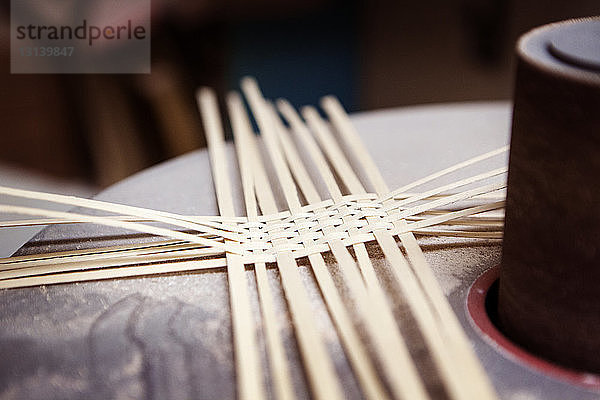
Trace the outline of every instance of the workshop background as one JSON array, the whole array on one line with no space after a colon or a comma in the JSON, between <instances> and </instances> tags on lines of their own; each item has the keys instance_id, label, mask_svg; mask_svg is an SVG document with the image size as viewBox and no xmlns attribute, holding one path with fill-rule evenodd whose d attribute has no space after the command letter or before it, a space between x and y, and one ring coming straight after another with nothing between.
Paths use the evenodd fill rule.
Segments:
<instances>
[{"instance_id":1,"label":"workshop background","mask_svg":"<svg viewBox=\"0 0 600 400\"><path fill-rule=\"evenodd\" d=\"M15 184L24 179L54 182L54 186L85 194L90 194L151 165L205 145L194 97L195 88L202 85L211 86L221 93L236 88L241 77L247 75L256 76L268 98L286 97L295 105L315 104L325 94L336 94L349 111L439 102L510 99L513 75L513 49L518 36L535 26L568 18L600 14L600 3L596 0L571 1L435 0L424 2L393 1L273 0L238 1L196 0L152 0L152 73L148 75L10 75L9 7L6 1L0 8L0 184Z\"/></svg>"}]
</instances>

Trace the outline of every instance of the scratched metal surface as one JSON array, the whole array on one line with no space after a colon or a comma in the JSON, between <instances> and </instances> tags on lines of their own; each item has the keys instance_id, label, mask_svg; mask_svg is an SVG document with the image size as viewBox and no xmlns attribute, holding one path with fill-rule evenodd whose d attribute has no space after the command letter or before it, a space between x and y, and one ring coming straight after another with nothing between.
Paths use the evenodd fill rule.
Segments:
<instances>
[{"instance_id":1,"label":"scratched metal surface","mask_svg":"<svg viewBox=\"0 0 600 400\"><path fill-rule=\"evenodd\" d=\"M0 291L0 399L134 399L235 399L235 379L226 272L217 271L92 282ZM507 143L510 121L510 106L506 103L475 103L419 107L355 114L353 120L391 188L396 187L449 165ZM421 241L425 253L500 394L507 399L595 398L593 393L582 391L538 374L512 361L484 340L467 322L464 304L466 291L477 275L500 262L500 243L431 238ZM99 199L187 214L213 215L217 213L207 153L197 151L149 169L110 188L99 195ZM84 224L47 228L21 249L20 254L141 242L152 238ZM326 341L348 398L361 398L359 390L306 261L300 260L302 275L314 306L316 323ZM394 309L430 392L437 398L445 397L427 354L405 309L401 294L386 280L386 287L394 303ZM276 304L298 398L309 397L276 268L270 268L269 279L276 296ZM261 342L259 311L253 272L246 273L250 284L258 335ZM370 246L376 267L384 272L385 262L374 246ZM238 210L242 211L240 187L235 192ZM335 263L327 256L331 271L337 272Z\"/></svg>"}]
</instances>

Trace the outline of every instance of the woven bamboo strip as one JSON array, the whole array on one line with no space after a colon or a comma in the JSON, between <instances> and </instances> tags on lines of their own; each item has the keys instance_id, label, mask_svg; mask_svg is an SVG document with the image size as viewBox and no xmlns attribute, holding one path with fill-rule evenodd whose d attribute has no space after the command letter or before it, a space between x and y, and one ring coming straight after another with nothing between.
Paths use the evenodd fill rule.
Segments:
<instances>
[{"instance_id":1,"label":"woven bamboo strip","mask_svg":"<svg viewBox=\"0 0 600 400\"><path fill-rule=\"evenodd\" d=\"M382 200L386 200L390 198L394 198L400 194L407 191L443 176L467 167L507 152L510 146L503 146L499 148L456 164L427 176L412 182L382 196ZM337 101L332 97L327 97L323 102L323 108L328 107L332 113L334 112L340 115L343 115L339 113L341 106L337 107L335 103ZM339 125L348 128L349 124L344 122L343 116L337 119ZM382 189L385 186L381 186Z\"/></svg>"},{"instance_id":2,"label":"woven bamboo strip","mask_svg":"<svg viewBox=\"0 0 600 400\"><path fill-rule=\"evenodd\" d=\"M173 230L133 222L121 221L94 216L41 209L37 208L5 205L0 205L0 213L8 213L38 216L41 215L53 218L68 218L72 217L92 223L107 226L121 228L133 231L177 239L210 247L221 250L225 250L225 245L221 242L211 239L207 239L203 237ZM240 251L236 243L230 246Z\"/></svg>"},{"instance_id":3,"label":"woven bamboo strip","mask_svg":"<svg viewBox=\"0 0 600 400\"><path fill-rule=\"evenodd\" d=\"M367 255L367 262L362 256L359 263L363 276L357 271L353 274L355 268L347 268L347 285L356 285L357 281L365 282L368 295L367 299L360 298L359 309L362 309L364 318L378 355L382 363L391 388L397 398L427 398L420 379L396 324L385 295L380 285L370 260ZM302 122L290 105L279 101L280 109L307 149L327 187L335 203L341 199L341 192L319 148ZM335 240L330 242L331 250L336 250L338 261L345 260L344 265L354 264L344 245L340 245ZM354 246L355 255L366 254L366 247L362 243Z\"/></svg>"},{"instance_id":4,"label":"woven bamboo strip","mask_svg":"<svg viewBox=\"0 0 600 400\"><path fill-rule=\"evenodd\" d=\"M378 377L374 365L371 361L366 348L363 344L331 275L320 253L309 254L309 260L338 331L348 357L366 398L371 399L387 399L388 395ZM353 297L368 330L379 334L381 327L373 317L375 309L367 297L366 289L354 261L341 241L336 239L332 239L327 242L349 287ZM276 132L291 172L296 179L301 191L309 204L321 203L321 199L301 160L287 132L281 123L277 123ZM325 235L331 234L333 228L329 226L322 229ZM303 243L308 249L314 245L310 239ZM273 120L278 122L278 117L274 114Z\"/></svg>"},{"instance_id":5,"label":"woven bamboo strip","mask_svg":"<svg viewBox=\"0 0 600 400\"><path fill-rule=\"evenodd\" d=\"M196 244L186 244L176 241L164 241L145 245L131 246L120 246L116 248L102 248L43 255L33 255L9 258L0 261L0 270L4 270L55 265L66 263L86 262L91 267L90 261L97 260L98 266L105 260L127 256L139 256L178 251L183 251L182 256L197 250L197 255L212 256L223 254L218 250L203 249ZM495 202L451 212L447 211L439 212L423 211L421 215L434 215L430 217L412 218L417 222L406 225L402 230L394 230L393 234L399 234L408 231L421 231L426 227L442 224L463 224L463 217L502 207L503 202ZM467 224L501 228L500 218L481 217L468 219ZM441 235L450 236L455 232L456 237L473 237L477 238L490 237L489 233L484 234L475 232L471 235L468 231L446 231L436 230ZM370 235L360 235L365 241L374 240ZM495 233L493 237L501 237L501 233ZM459 198L465 197L465 192L459 194ZM352 237L356 239L357 235Z\"/></svg>"},{"instance_id":6,"label":"woven bamboo strip","mask_svg":"<svg viewBox=\"0 0 600 400\"><path fill-rule=\"evenodd\" d=\"M0 186L0 193L9 196L67 205L75 206L114 213L119 213L130 216L149 218L155 221L164 223L204 233L212 233L221 236L227 237L233 240L237 240L235 235L228 236L228 233L201 224L183 220L180 215L161 211L156 211L143 208L76 197L11 188ZM127 221L121 221L107 220L113 224L109 226L124 227L115 224L121 222L126 225ZM78 214L74 214L77 219L84 219L89 216ZM209 245L223 245L210 241L206 241L202 244ZM63 214L59 217L56 213L56 218L69 218L68 214ZM33 214L37 215L52 216L49 214ZM99 219L97 223L103 223Z\"/></svg>"},{"instance_id":7,"label":"woven bamboo strip","mask_svg":"<svg viewBox=\"0 0 600 400\"><path fill-rule=\"evenodd\" d=\"M223 268L227 265L225 258L218 258L201 262L195 261L189 261L173 263L136 266L128 266L116 268L104 268L95 270L67 272L48 275L11 279L0 281L0 289L9 289L36 286L102 280L120 278L139 277L160 274L165 274L183 272L190 272Z\"/></svg>"},{"instance_id":8,"label":"woven bamboo strip","mask_svg":"<svg viewBox=\"0 0 600 400\"><path fill-rule=\"evenodd\" d=\"M164 253L114 257L114 255L109 258L101 259L95 259L84 261L80 260L60 263L60 264L47 262L41 265L0 271L0 280L20 278L73 271L97 269L124 266L165 263L187 261L195 260L201 262L208 259L214 255L212 251L205 249L193 249Z\"/></svg>"},{"instance_id":9,"label":"woven bamboo strip","mask_svg":"<svg viewBox=\"0 0 600 400\"><path fill-rule=\"evenodd\" d=\"M238 395L241 400L249 400L265 398L264 382L253 319L247 280L245 273L245 269L240 256L226 252L228 280L230 293L234 347ZM217 105L216 97L210 89L204 88L197 93L198 102L204 125L218 206L222 216L233 217L235 213L228 169L225 152L224 136Z\"/></svg>"},{"instance_id":10,"label":"woven bamboo strip","mask_svg":"<svg viewBox=\"0 0 600 400\"><path fill-rule=\"evenodd\" d=\"M412 265L411 269L391 236L385 231L375 233L382 250L397 261L391 264L398 281L403 288L413 310L413 314L420 324L425 339L432 348L432 352L450 393L457 399L496 399L496 395L484 371L472 350L469 342L450 306L412 233L408 232L399 236ZM334 125L365 171L370 181L380 196L385 196L389 191L385 182L354 129L347 115L337 100L331 96L322 100L322 105ZM400 220L400 229L404 223ZM421 300L428 299L425 303Z\"/></svg>"},{"instance_id":11,"label":"woven bamboo strip","mask_svg":"<svg viewBox=\"0 0 600 400\"><path fill-rule=\"evenodd\" d=\"M286 357L280 330L277 324L275 307L273 301L273 294L269 285L265 262L259 262L254 265L265 333L267 353L274 385L274 389L277 399L286 400L291 400L295 398L289 370L289 364ZM248 151L248 146L253 146L249 138L253 133L248 118L244 110L241 97L236 93L232 93L227 98L228 108L232 129L234 134L246 211L250 223L258 221L257 207L255 193L251 152ZM250 228L250 235L256 232Z\"/></svg>"},{"instance_id":12,"label":"woven bamboo strip","mask_svg":"<svg viewBox=\"0 0 600 400\"><path fill-rule=\"evenodd\" d=\"M317 330L314 322L310 302L298 271L298 266L291 252L284 249L277 253L277 261L285 293L296 328L296 333L299 343L302 357L306 365L306 371L314 396L321 400L343 399L342 391L330 357L325 347L321 336ZM245 79L242 83L242 88L248 100L258 124L264 140L268 144L274 137L269 130L273 129L267 109L253 81ZM256 193L263 213L271 213L276 212L275 203L271 187L264 173L264 168L256 151L256 146L252 145L248 147L252 152L255 175L261 181L257 181ZM273 151L275 170L284 188L286 199L291 206L300 208L296 192L291 176L276 166L285 164L281 154ZM285 246L285 242L278 239L273 243L277 246Z\"/></svg>"}]
</instances>

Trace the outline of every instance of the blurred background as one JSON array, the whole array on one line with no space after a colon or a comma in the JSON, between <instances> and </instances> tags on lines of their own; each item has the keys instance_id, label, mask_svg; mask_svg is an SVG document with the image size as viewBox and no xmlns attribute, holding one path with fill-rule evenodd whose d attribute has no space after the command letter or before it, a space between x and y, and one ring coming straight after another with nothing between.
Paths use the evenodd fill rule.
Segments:
<instances>
[{"instance_id":1,"label":"blurred background","mask_svg":"<svg viewBox=\"0 0 600 400\"><path fill-rule=\"evenodd\" d=\"M269 0L152 0L152 73L148 75L10 75L9 5L7 0L0 7L0 184L11 184L30 176L40 176L58 183L79 183L85 192L92 193L149 166L205 145L195 104L194 91L200 85L211 86L222 94L237 87L241 76L255 75L268 98L287 97L294 105L317 104L320 97L327 94L336 94L350 112L427 103L510 99L513 73L513 49L518 36L535 26L568 18L600 14L600 2L596 0L565 1L561 0L435 0L420 2L395 1Z\"/></svg>"}]
</instances>

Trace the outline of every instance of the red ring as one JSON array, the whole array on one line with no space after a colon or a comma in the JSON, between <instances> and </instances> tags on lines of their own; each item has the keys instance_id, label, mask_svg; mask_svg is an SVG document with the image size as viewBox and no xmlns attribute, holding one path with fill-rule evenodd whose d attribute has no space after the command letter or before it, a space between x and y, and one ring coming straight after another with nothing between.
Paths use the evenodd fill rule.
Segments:
<instances>
[{"instance_id":1,"label":"red ring","mask_svg":"<svg viewBox=\"0 0 600 400\"><path fill-rule=\"evenodd\" d=\"M483 334L497 345L500 349L505 351L510 358L520 361L532 368L552 377L588 388L600 390L600 375L596 374L577 371L563 367L538 357L520 347L511 341L499 331L490 319L486 310L485 301L489 290L492 285L499 277L500 266L499 265L488 270L478 277L469 290L467 300L467 308L473 323L481 330Z\"/></svg>"}]
</instances>

